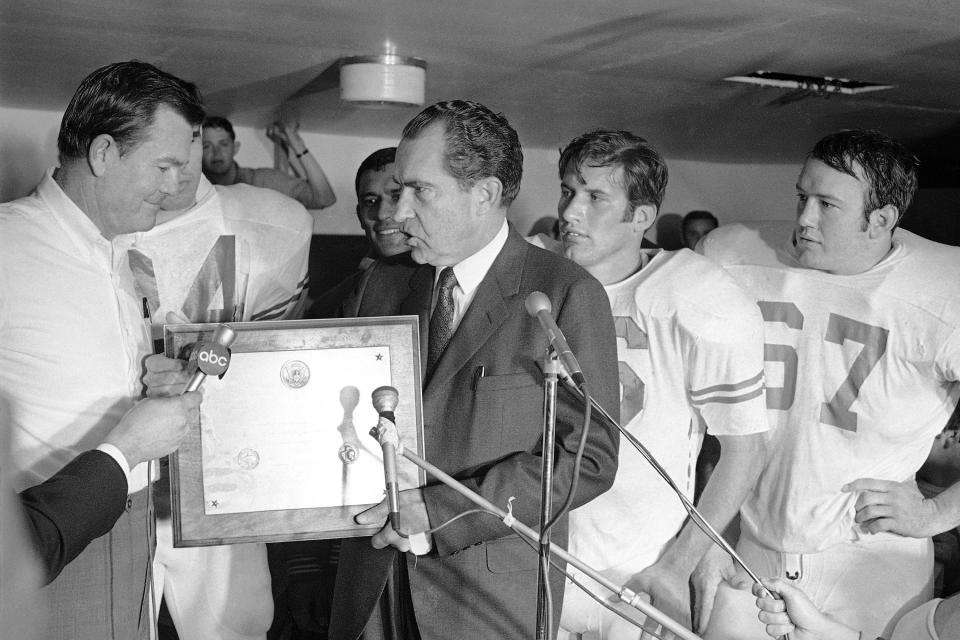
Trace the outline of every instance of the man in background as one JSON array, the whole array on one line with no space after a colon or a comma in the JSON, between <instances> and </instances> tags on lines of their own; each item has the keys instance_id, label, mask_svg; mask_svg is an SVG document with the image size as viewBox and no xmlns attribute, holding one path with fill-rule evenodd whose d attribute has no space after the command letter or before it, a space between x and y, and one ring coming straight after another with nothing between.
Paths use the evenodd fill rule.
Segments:
<instances>
[{"instance_id":1,"label":"man in background","mask_svg":"<svg viewBox=\"0 0 960 640\"><path fill-rule=\"evenodd\" d=\"M923 499L913 478L957 403L960 374L960 282L950 275L960 270L960 249L926 240L897 227L916 190L918 161L902 144L876 131L848 130L825 136L811 149L797 181L796 221L793 225L725 226L714 231L700 244L706 256L717 260L758 301L764 320L768 416L771 426L770 460L741 510L740 554L758 575L785 578L808 593L817 607L870 638L889 636L900 615L932 597L933 576L932 536L960 523L960 493L956 484L933 499ZM725 558L713 556L720 562L697 577L699 628L707 638L764 638L746 576Z\"/></svg>"},{"instance_id":2,"label":"man in background","mask_svg":"<svg viewBox=\"0 0 960 640\"><path fill-rule=\"evenodd\" d=\"M100 444L141 394L140 380L144 357L151 352L150 336L143 322L143 306L127 261L128 235L154 227L163 199L180 191L180 174L190 160L191 144L199 137L204 111L197 87L145 63L130 61L100 67L81 82L63 116L58 139L60 167L47 173L32 195L0 206L0 385L9 404L13 485L18 490L45 480L79 454ZM56 614L45 618L42 638L81 640L149 638L147 483L146 465L140 464L131 471L126 509L108 535L93 541L37 599L47 598Z\"/></svg>"},{"instance_id":3,"label":"man in background","mask_svg":"<svg viewBox=\"0 0 960 640\"><path fill-rule=\"evenodd\" d=\"M415 264L382 264L370 278L357 305L358 316L419 315L423 363L423 425L426 458L496 505L512 504L513 516L532 524L539 518L543 384L537 361L547 354L548 338L523 306L530 292L541 291L551 302L553 315L579 359L592 396L617 414L616 355L613 324L605 294L597 281L575 264L526 243L505 219L520 186L522 154L517 134L504 117L475 102L456 100L428 106L405 127L397 152L394 176L401 189L393 220L400 225ZM386 524L374 537L343 540L329 635L335 640L353 640L359 636L421 639L531 637L535 633L538 565L536 552L495 518L473 512L473 503L433 479L427 486L399 493L405 535L447 525L431 534L432 550L417 558L410 553L410 542ZM587 502L608 488L616 470L618 433L596 420L587 435L574 507ZM568 394L559 396L554 457L555 500L562 502L571 484L575 456L583 426L582 406ZM388 514L385 502L356 516L359 525L383 525ZM562 602L563 575L552 570L550 585L554 603ZM553 530L553 540L563 547L566 541L566 517Z\"/></svg>"},{"instance_id":4,"label":"man in background","mask_svg":"<svg viewBox=\"0 0 960 640\"><path fill-rule=\"evenodd\" d=\"M203 170L206 177L215 185L229 185L240 183L275 190L295 199L308 209L323 209L336 203L336 197L324 172L305 144L297 131L284 123L277 123L268 128L267 135L276 143L282 146L297 177L291 176L277 169L267 168L252 169L239 167L234 158L240 147L240 142L236 140L233 126L225 117L211 116L205 120L203 128Z\"/></svg>"},{"instance_id":5,"label":"man in background","mask_svg":"<svg viewBox=\"0 0 960 640\"><path fill-rule=\"evenodd\" d=\"M694 467L706 429L719 438L723 453L698 505L703 517L721 532L735 515L763 466L767 426L763 392L762 318L755 304L719 266L691 252L641 248L644 235L656 220L669 178L664 159L646 140L627 131L598 130L578 136L564 148L559 159L560 195L558 206L563 253L600 281L610 301L617 333L621 422L656 458L687 498L692 501L695 487ZM630 443L621 438L619 468L612 489L570 513L570 551L614 581L651 596L653 605L690 627L688 579L711 542L689 519L679 497ZM569 635L616 640L638 638L638 629L568 582L560 626ZM584 575L577 574L601 600L610 597Z\"/></svg>"},{"instance_id":6,"label":"man in background","mask_svg":"<svg viewBox=\"0 0 960 640\"><path fill-rule=\"evenodd\" d=\"M694 210L685 215L681 222L681 234L684 247L692 250L695 249L699 241L711 231L718 227L718 221L716 217L708 211L702 210Z\"/></svg>"},{"instance_id":7,"label":"man in background","mask_svg":"<svg viewBox=\"0 0 960 640\"><path fill-rule=\"evenodd\" d=\"M320 294L312 305L307 317L318 318L333 317L344 300L358 288L362 289L373 270L378 260L394 261L408 259L409 248L406 244L406 236L402 233L400 225L393 220L400 189L394 178L396 146L377 150L364 159L357 171L355 182L355 188L357 197L356 214L367 240L368 253L362 258L356 271L331 289ZM345 315L353 315L356 310L347 310Z\"/></svg>"}]
</instances>

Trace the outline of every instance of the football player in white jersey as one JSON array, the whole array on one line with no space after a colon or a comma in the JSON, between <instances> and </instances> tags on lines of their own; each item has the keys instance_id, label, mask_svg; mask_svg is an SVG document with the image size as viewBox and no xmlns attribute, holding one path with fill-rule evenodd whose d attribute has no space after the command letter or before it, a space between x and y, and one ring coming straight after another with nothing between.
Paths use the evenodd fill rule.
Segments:
<instances>
[{"instance_id":1,"label":"football player in white jersey","mask_svg":"<svg viewBox=\"0 0 960 640\"><path fill-rule=\"evenodd\" d=\"M888 637L900 615L931 597L933 552L929 537L960 522L960 487L955 486L929 501L920 495L913 477L957 403L960 345L960 249L934 243L896 227L917 189L917 159L901 144L875 131L843 131L821 139L809 154L797 182L797 219L791 231L779 226L726 226L713 231L702 244L703 253L721 263L757 300L765 321L767 405L771 427L770 461L741 510L740 554L759 575L784 577L805 591L819 608L869 638ZM723 569L703 562L694 583L704 607L695 617L706 638L764 638L748 583L725 559L709 554Z\"/></svg>"},{"instance_id":2,"label":"football player in white jersey","mask_svg":"<svg viewBox=\"0 0 960 640\"><path fill-rule=\"evenodd\" d=\"M128 256L142 298L146 321L152 325L154 338L162 338L163 323L265 320L294 318L304 297L313 220L299 202L271 190L244 185L214 186L202 176L200 159L201 145L195 140L190 162L181 174L181 191L164 199L158 225L150 231L131 235ZM162 592L180 639L263 640L273 619L273 598L265 545L261 543L173 549L170 517L160 491L158 495L157 549L153 567L155 597L158 604ZM146 383L163 376L173 394L182 389L183 361L154 356L148 357ZM168 390L157 386L147 389L150 394L164 394Z\"/></svg>"},{"instance_id":3,"label":"football player in white jersey","mask_svg":"<svg viewBox=\"0 0 960 640\"><path fill-rule=\"evenodd\" d=\"M563 253L601 281L610 297L618 338L622 422L653 454L692 501L696 460L706 428L722 441L722 457L699 503L704 517L721 531L735 514L763 464L767 426L763 396L762 320L757 307L719 267L687 249L674 252L640 249L643 236L656 219L667 182L667 168L660 154L643 139L626 131L595 131L574 139L562 152L559 164L561 191L558 207ZM612 489L570 514L570 551L616 581L652 595L653 605L690 626L688 577L711 542L691 524L684 525L686 514L679 499L627 440L621 439L619 469ZM637 638L640 630L611 613L575 586L567 584L560 626L565 633L608 639ZM600 598L610 597L593 585Z\"/></svg>"}]
</instances>

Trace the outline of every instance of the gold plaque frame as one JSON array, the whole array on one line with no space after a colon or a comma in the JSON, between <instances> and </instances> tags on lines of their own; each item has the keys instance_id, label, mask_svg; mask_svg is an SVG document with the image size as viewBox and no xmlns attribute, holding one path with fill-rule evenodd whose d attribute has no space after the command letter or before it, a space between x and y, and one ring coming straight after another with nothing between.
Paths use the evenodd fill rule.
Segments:
<instances>
[{"instance_id":1,"label":"gold plaque frame","mask_svg":"<svg viewBox=\"0 0 960 640\"><path fill-rule=\"evenodd\" d=\"M367 431L377 423L367 387L389 384L398 390L397 425L402 445L424 455L419 334L417 316L228 323L236 332L230 367L221 379L206 378L200 425L191 431L169 459L174 547L370 536L381 527L356 525L352 517L383 498L383 471L379 445ZM168 325L164 327L165 355L184 358L194 343L211 338L217 323ZM401 457L397 462L400 489L424 485L425 473ZM339 469L340 484L329 475Z\"/></svg>"}]
</instances>

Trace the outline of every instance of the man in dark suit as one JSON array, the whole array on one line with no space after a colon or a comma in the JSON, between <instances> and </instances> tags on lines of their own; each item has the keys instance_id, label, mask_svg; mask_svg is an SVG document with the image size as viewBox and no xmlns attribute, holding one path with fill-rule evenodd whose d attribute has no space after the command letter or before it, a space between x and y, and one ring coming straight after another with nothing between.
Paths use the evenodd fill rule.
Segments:
<instances>
[{"instance_id":1,"label":"man in dark suit","mask_svg":"<svg viewBox=\"0 0 960 640\"><path fill-rule=\"evenodd\" d=\"M519 190L523 158L517 136L504 117L475 102L453 101L429 106L406 126L396 155L396 178L402 189L394 218L400 224L417 265L382 265L370 278L358 302L358 316L419 315L420 322L424 377L423 412L426 458L492 502L505 508L514 496L513 513L524 523L536 525L539 519L543 383L537 361L547 353L548 339L523 306L529 292L540 290L550 298L554 316L580 360L591 394L616 416L618 404L617 359L613 324L607 298L600 284L574 263L527 244L506 221L507 209ZM410 542L386 525L371 539L350 539L343 544L329 637L354 640L357 636L424 639L533 637L536 620L537 553L495 517L474 512L432 533L430 552L418 558L409 554ZM430 479L425 487L400 492L404 534L432 530L474 507L471 502L440 483ZM618 437L613 429L594 421L587 437L574 508L608 489L616 473ZM561 503L570 486L582 423L582 406L563 390L559 398L554 456L554 504ZM564 575L554 569L550 582L554 603L553 632L558 622ZM360 524L384 523L387 510L383 503L357 516ZM552 537L560 546L566 543L566 520L562 518Z\"/></svg>"},{"instance_id":2,"label":"man in dark suit","mask_svg":"<svg viewBox=\"0 0 960 640\"><path fill-rule=\"evenodd\" d=\"M356 214L367 240L367 253L360 261L356 271L328 290L323 291L311 305L305 317L310 318L328 318L337 316L341 305L353 292L361 290L379 262L409 261L409 250L399 224L393 220L400 189L394 180L396 147L380 148L363 160L356 173L355 188L357 199ZM356 308L342 310L342 315L351 316L356 314ZM353 296L357 300L362 296Z\"/></svg>"}]
</instances>

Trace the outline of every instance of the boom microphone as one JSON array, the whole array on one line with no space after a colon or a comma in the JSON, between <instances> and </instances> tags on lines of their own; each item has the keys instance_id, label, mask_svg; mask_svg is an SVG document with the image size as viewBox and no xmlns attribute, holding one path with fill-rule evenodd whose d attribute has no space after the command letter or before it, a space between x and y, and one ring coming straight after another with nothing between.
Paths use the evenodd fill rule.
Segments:
<instances>
[{"instance_id":1,"label":"boom microphone","mask_svg":"<svg viewBox=\"0 0 960 640\"><path fill-rule=\"evenodd\" d=\"M525 307L529 315L538 319L548 338L551 345L573 382L580 388L585 382L581 368L565 339L563 334L555 322L551 314L552 306L548 297L540 291L534 291L529 294L525 301Z\"/></svg>"},{"instance_id":2,"label":"boom microphone","mask_svg":"<svg viewBox=\"0 0 960 640\"><path fill-rule=\"evenodd\" d=\"M227 370L230 360L230 353L229 348L233 343L236 337L236 333L228 324L219 324L211 340L200 342L196 348L196 359L198 367L184 389L184 393L196 391L207 376L212 375L220 376Z\"/></svg>"},{"instance_id":3,"label":"boom microphone","mask_svg":"<svg viewBox=\"0 0 960 640\"><path fill-rule=\"evenodd\" d=\"M392 527L398 534L403 535L400 531L399 496L397 473L397 450L399 446L399 436L395 421L394 410L398 403L398 391L393 386L380 386L372 392L372 401L375 409L380 417L378 425L371 429L370 435L378 439L383 453L384 474L389 513L388 517Z\"/></svg>"}]
</instances>

